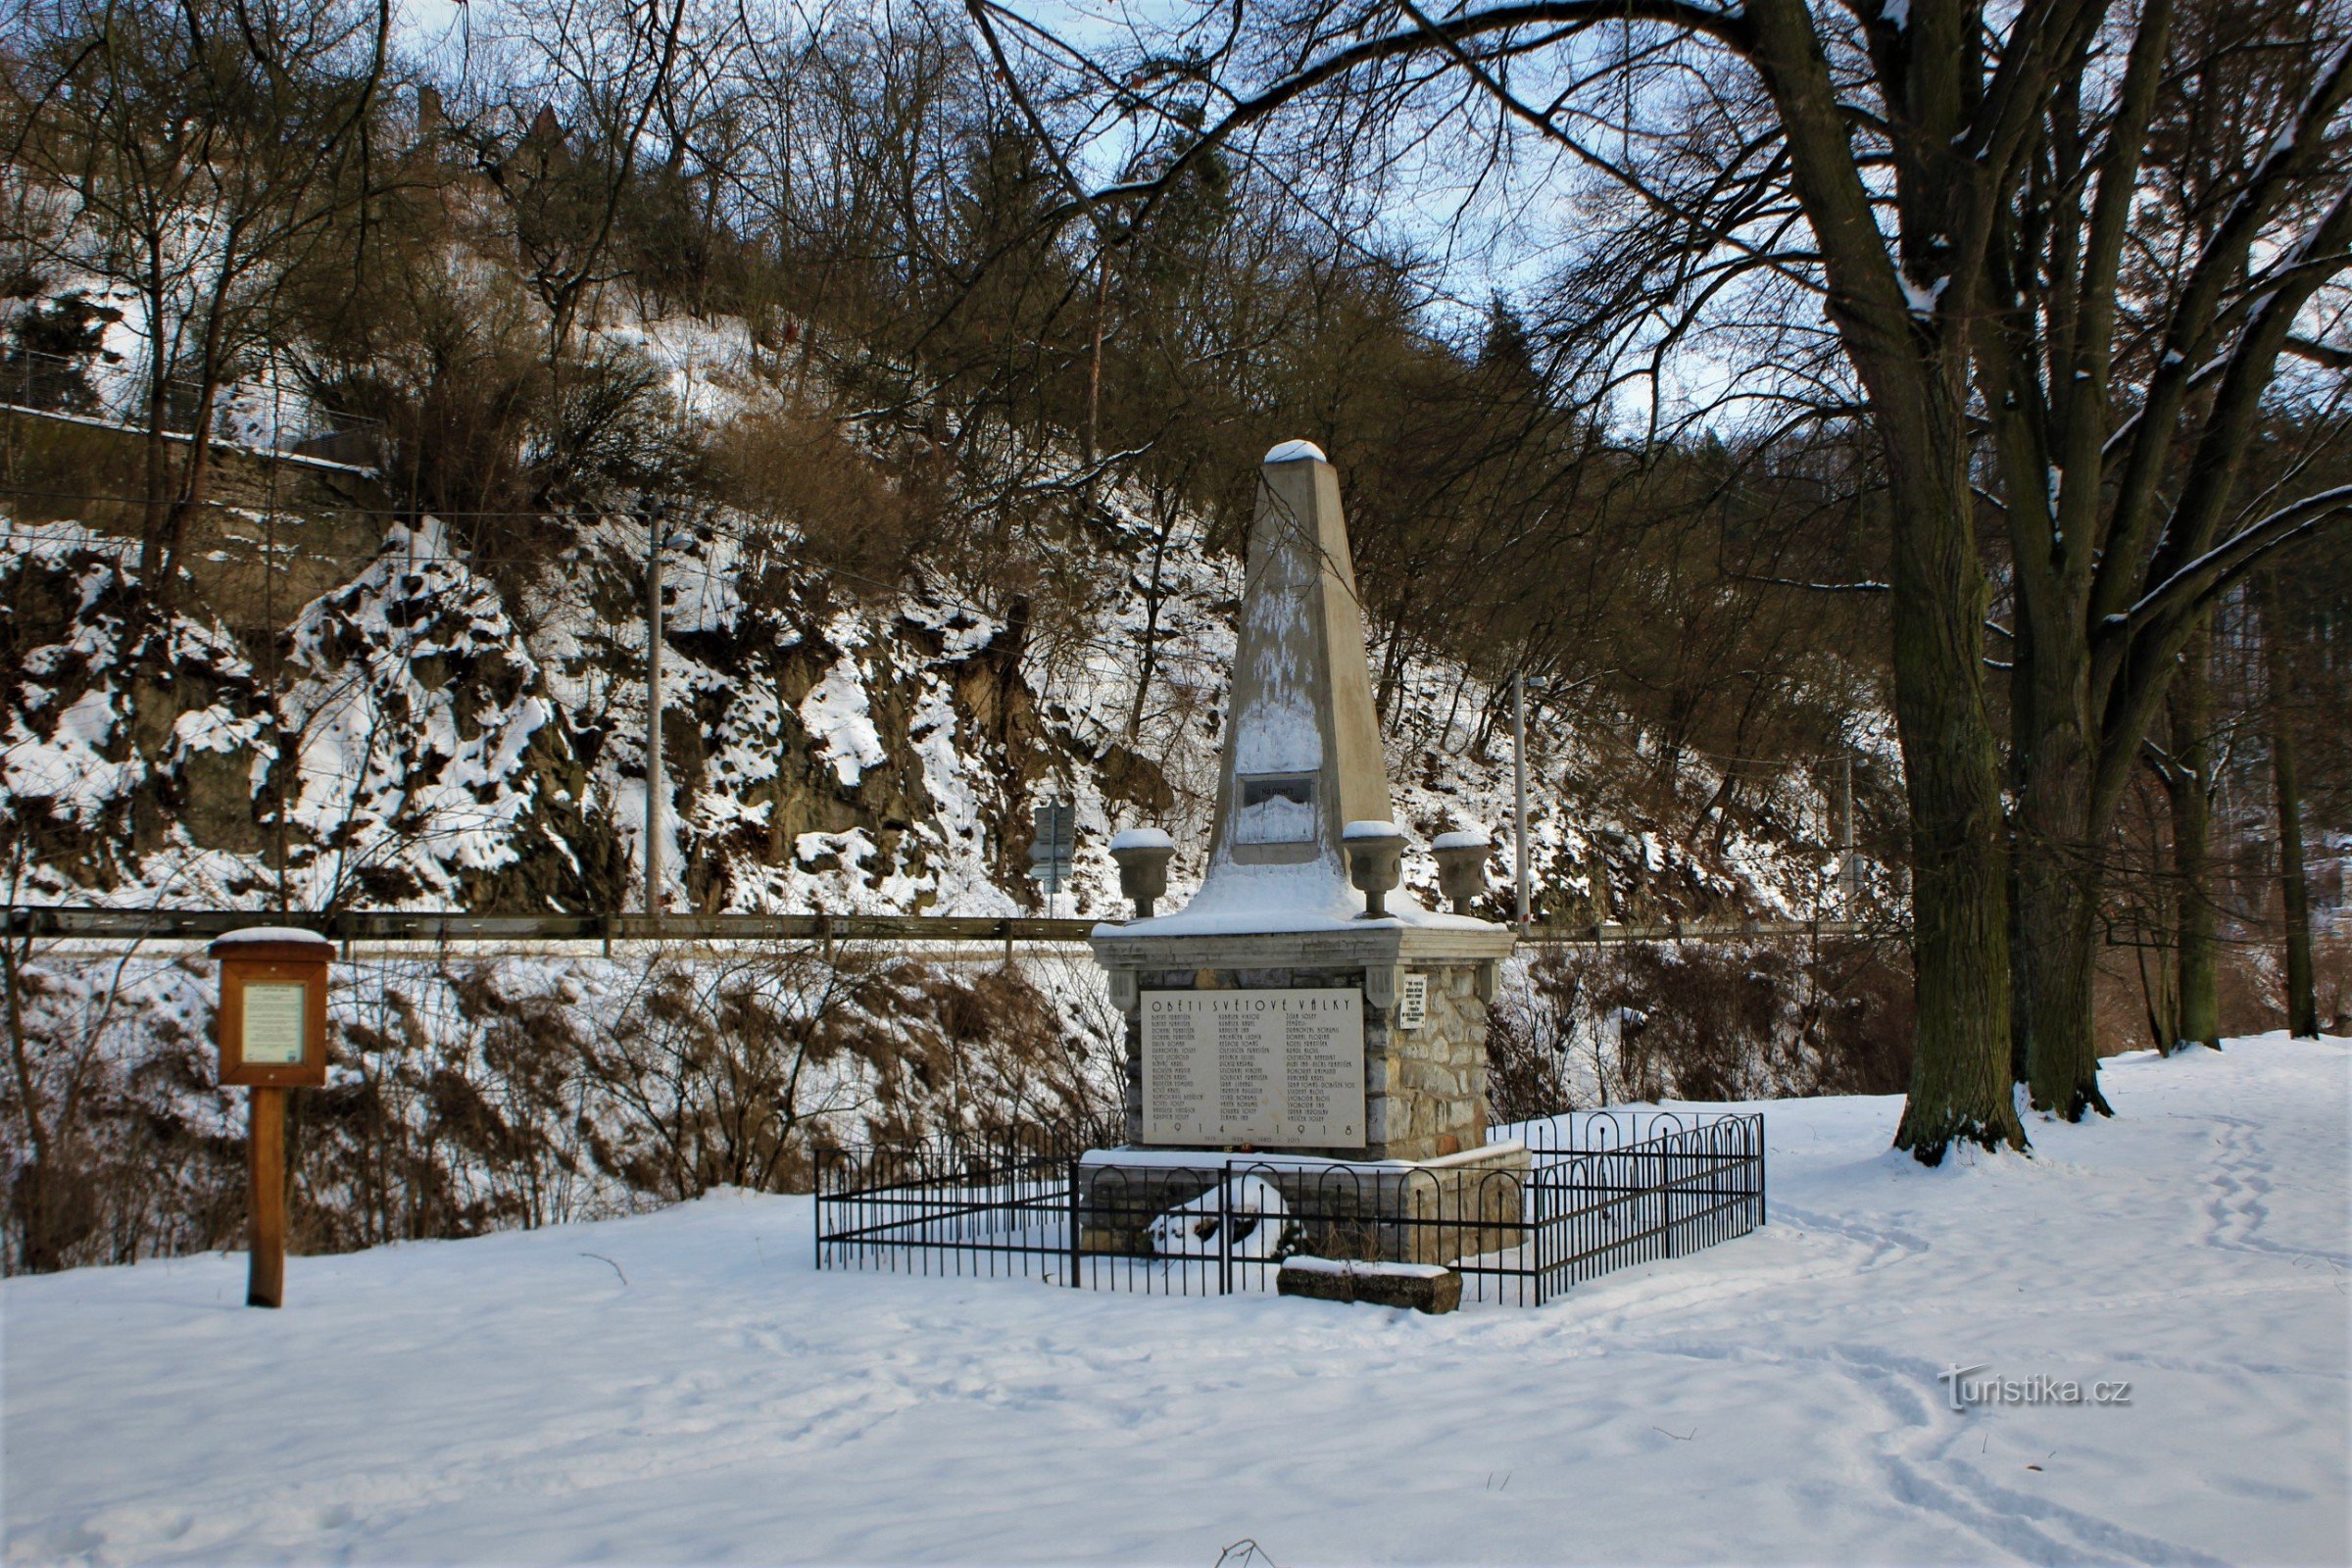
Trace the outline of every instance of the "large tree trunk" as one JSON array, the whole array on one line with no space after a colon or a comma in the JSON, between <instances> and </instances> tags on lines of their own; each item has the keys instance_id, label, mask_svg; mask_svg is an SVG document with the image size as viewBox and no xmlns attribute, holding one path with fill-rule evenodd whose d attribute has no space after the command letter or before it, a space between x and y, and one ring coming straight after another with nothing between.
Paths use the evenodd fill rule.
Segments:
<instances>
[{"instance_id":1,"label":"large tree trunk","mask_svg":"<svg viewBox=\"0 0 2352 1568\"><path fill-rule=\"evenodd\" d=\"M2093 756L2086 685L2089 660L2076 638L2079 624L2070 617L2054 617L2036 631L2031 662L2020 662L2018 680L2032 685L2031 730L2011 738L2021 755L2012 854L2016 857L2017 935L2023 951L2014 956L2018 989L2013 1001L2013 1027L2023 1034L2026 1079L2034 1105L2074 1122L2087 1110L2112 1113L2099 1091L2092 1008L2100 874L2091 819Z\"/></svg>"},{"instance_id":2,"label":"large tree trunk","mask_svg":"<svg viewBox=\"0 0 2352 1568\"><path fill-rule=\"evenodd\" d=\"M2028 948L2019 966L2026 989L2016 1007L2030 1033L2027 1042L2028 1090L2034 1107L2078 1122L2086 1111L2113 1114L2098 1086L2093 1009L2099 884L2080 863L2081 850L2068 852L2035 831L2017 847L2021 858L2019 938Z\"/></svg>"},{"instance_id":3,"label":"large tree trunk","mask_svg":"<svg viewBox=\"0 0 2352 1568\"><path fill-rule=\"evenodd\" d=\"M2315 1038L2319 1036L2307 884L2300 823L2301 798L2290 721L2291 670L2275 589L2266 576L2262 584L2263 630L2275 789L2279 838L2279 859L2285 954L2287 1018L2290 1037Z\"/></svg>"},{"instance_id":4,"label":"large tree trunk","mask_svg":"<svg viewBox=\"0 0 2352 1568\"><path fill-rule=\"evenodd\" d=\"M2187 646L2168 696L2172 763L2162 771L2171 816L2173 867L2177 893L2176 1001L2173 1039L2159 1043L2168 1049L2195 1043L2219 1050L2215 892L2211 850L2210 627L2201 623Z\"/></svg>"},{"instance_id":5,"label":"large tree trunk","mask_svg":"<svg viewBox=\"0 0 2352 1568\"><path fill-rule=\"evenodd\" d=\"M2008 906L1998 754L1984 704L1981 640L1986 591L1970 528L1965 465L1955 455L1941 475L1903 475L1900 450L1888 443L1896 470L1893 599L1895 700L1912 819L1914 954L1919 1015L1912 1078L1895 1144L1929 1164L1937 1164L1952 1142L2023 1148L2025 1139L2011 1091Z\"/></svg>"},{"instance_id":6,"label":"large tree trunk","mask_svg":"<svg viewBox=\"0 0 2352 1568\"><path fill-rule=\"evenodd\" d=\"M1954 1141L2023 1148L2025 1140L2012 1093L2007 863L1999 755L1985 701L1983 638L1989 592L1974 530L1967 345L1958 328L1917 310L1911 278L1937 275L1939 287L1955 280L1926 238L1950 218L1939 191L1950 176L1961 99L1946 91L1968 73L1930 68L1965 58L1979 27L1973 13L1932 7L1912 19L1906 123L1939 156L1936 168L1899 172L1905 233L1918 236L1918 269L1906 274L1893 264L1871 193L1857 170L1848 109L1808 8L1797 0L1751 0L1740 13L1752 60L1777 107L1796 196L1820 244L1829 284L1825 307L1867 391L1886 459L1893 538L1891 611L1896 718L1905 760L1913 850L1913 935L1919 1014L1912 1080L1895 1146L1934 1165ZM1974 293L1965 281L1938 297L1947 305Z\"/></svg>"},{"instance_id":7,"label":"large tree trunk","mask_svg":"<svg viewBox=\"0 0 2352 1568\"><path fill-rule=\"evenodd\" d=\"M2016 853L2014 828L2007 873L2010 977L2010 1072L2013 1083L2023 1085L2029 1080L2030 1021L2019 1000L2030 994L2032 981L2025 962L2029 945L2019 922L2028 898L2019 884L2025 858ZM2032 734L2034 727L2033 681L2016 673L2033 669L2032 617L2020 612L2013 619L2009 718L2011 736ZM2007 788L2012 801L2024 798L2027 748L2013 744L2008 749Z\"/></svg>"}]
</instances>

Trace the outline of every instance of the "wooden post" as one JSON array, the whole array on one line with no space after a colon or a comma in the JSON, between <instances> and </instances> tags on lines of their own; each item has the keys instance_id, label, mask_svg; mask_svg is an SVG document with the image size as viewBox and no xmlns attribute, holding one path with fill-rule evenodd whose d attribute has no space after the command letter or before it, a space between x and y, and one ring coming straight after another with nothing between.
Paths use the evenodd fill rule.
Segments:
<instances>
[{"instance_id":1,"label":"wooden post","mask_svg":"<svg viewBox=\"0 0 2352 1568\"><path fill-rule=\"evenodd\" d=\"M256 1087L250 1093L248 1149L250 1259L247 1305L273 1308L282 1307L286 1229L286 1089Z\"/></svg>"},{"instance_id":2,"label":"wooden post","mask_svg":"<svg viewBox=\"0 0 2352 1568\"><path fill-rule=\"evenodd\" d=\"M222 935L210 949L220 967L220 1002L215 1020L221 1086L248 1088L249 1306L275 1308L283 1306L288 1199L287 1093L295 1089L323 1087L326 1081L327 994L333 943L313 932L284 928L250 928Z\"/></svg>"}]
</instances>

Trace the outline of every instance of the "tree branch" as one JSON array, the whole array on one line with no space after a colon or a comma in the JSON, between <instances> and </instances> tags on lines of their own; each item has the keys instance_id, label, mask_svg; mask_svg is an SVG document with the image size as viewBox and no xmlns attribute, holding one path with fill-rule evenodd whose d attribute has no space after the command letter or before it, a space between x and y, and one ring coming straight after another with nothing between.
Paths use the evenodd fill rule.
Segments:
<instances>
[{"instance_id":1,"label":"tree branch","mask_svg":"<svg viewBox=\"0 0 2352 1568\"><path fill-rule=\"evenodd\" d=\"M2100 629L2103 636L2132 635L2161 620L2204 607L2274 551L2352 516L2352 484L2324 491L2275 512L2174 572L2135 603L2125 616L2113 617Z\"/></svg>"},{"instance_id":2,"label":"tree branch","mask_svg":"<svg viewBox=\"0 0 2352 1568\"><path fill-rule=\"evenodd\" d=\"M2202 357L2229 279L2241 273L2256 237L2289 185L2316 160L2328 126L2352 92L2352 41L2346 41L2321 69L2290 128L2272 145L2199 259L2165 326L2158 365L2142 401L2141 416L2118 483L2113 508L2116 524L2096 581L2091 609L2094 617L2111 618L2121 612L2159 524L2156 494L2190 384L2205 374Z\"/></svg>"},{"instance_id":3,"label":"tree branch","mask_svg":"<svg viewBox=\"0 0 2352 1568\"><path fill-rule=\"evenodd\" d=\"M1095 191L1092 203L1140 199L1148 209L1199 163L1246 127L1267 118L1313 89L1361 67L1418 54L1434 46L1432 32L1419 24L1343 46L1240 99L1152 178L1120 181ZM1529 0L1525 3L1464 13L1435 23L1436 41L1459 41L1530 25L1581 26L1605 22L1654 22L1714 38L1741 56L1750 48L1750 29L1742 14L1682 0Z\"/></svg>"}]
</instances>

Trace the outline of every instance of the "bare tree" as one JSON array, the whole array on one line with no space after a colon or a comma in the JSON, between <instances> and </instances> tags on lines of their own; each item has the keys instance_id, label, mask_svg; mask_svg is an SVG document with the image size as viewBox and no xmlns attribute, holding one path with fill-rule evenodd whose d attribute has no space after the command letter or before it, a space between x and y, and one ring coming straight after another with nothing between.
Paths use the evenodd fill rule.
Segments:
<instances>
[{"instance_id":1,"label":"bare tree","mask_svg":"<svg viewBox=\"0 0 2352 1568\"><path fill-rule=\"evenodd\" d=\"M1054 41L1093 79L1196 99L1204 80L1223 109L1165 172L1087 192L1087 201L1151 207L1198 157L1246 147L1298 166L1329 188L1442 166L1557 193L1570 183L1614 220L1592 247L1571 303L1596 387L1647 386L1654 416L1677 344L1714 326L1767 367L1734 390L1811 419L1864 418L1881 448L1890 518L1892 661L1911 818L1920 1037L1898 1145L1935 1163L1952 1142L2023 1145L2009 1084L2022 1073L2036 1103L2067 1118L2101 1109L2089 1007L2100 841L2183 644L2212 598L2275 549L2352 514L2352 490L2314 488L2291 462L2281 482L2249 494L2244 461L2279 392L2282 357L2320 324L2352 251L2344 120L2352 64L2341 4L2214 5L2043 0L1998 16L1956 0L1878 7L1758 0L1734 10L1692 0L1546 0L1426 11L1412 0L1362 6L1279 0L1196 13L1140 60L1099 64ZM1986 533L2002 544L2018 612L2009 683L2017 800L2013 825L2004 810L2001 737L1985 676ZM2020 840L2013 1057L2009 837Z\"/></svg>"},{"instance_id":2,"label":"bare tree","mask_svg":"<svg viewBox=\"0 0 2352 1568\"><path fill-rule=\"evenodd\" d=\"M2210 625L2200 626L2181 651L2182 665L2168 694L2164 747L2148 742L2149 755L2169 807L2176 954L2170 991L2171 1006L2156 1035L2160 1051L2193 1042L2218 1049L2221 1037L2217 984L2217 906L2212 844L2213 799L2220 773L2215 755L2220 748L2212 713Z\"/></svg>"},{"instance_id":3,"label":"bare tree","mask_svg":"<svg viewBox=\"0 0 2352 1568\"><path fill-rule=\"evenodd\" d=\"M16 99L26 108L10 158L31 180L72 194L74 217L58 232L64 261L128 286L141 302L140 331L147 337L145 484L140 578L153 603L167 604L187 527L206 502L216 410L223 383L270 339L283 281L339 218L369 197L370 129L391 45L389 5L297 0L53 0L25 16L13 62ZM184 424L187 453L173 475L170 436Z\"/></svg>"}]
</instances>

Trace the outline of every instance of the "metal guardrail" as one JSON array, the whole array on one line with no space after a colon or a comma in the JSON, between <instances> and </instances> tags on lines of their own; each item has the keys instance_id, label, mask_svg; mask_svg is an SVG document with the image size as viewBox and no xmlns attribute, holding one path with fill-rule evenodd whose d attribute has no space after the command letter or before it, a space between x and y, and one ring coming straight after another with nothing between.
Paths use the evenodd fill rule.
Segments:
<instances>
[{"instance_id":1,"label":"metal guardrail","mask_svg":"<svg viewBox=\"0 0 2352 1568\"><path fill-rule=\"evenodd\" d=\"M1096 919L881 914L472 914L458 912L360 910L328 912L164 908L136 909L17 905L0 910L0 930L16 935L131 940L208 940L235 930L271 925L310 930L340 943L401 941L446 944L528 940L604 941L975 942L1084 943L1102 922ZM1857 935L1871 929L1857 921L1714 922L1533 926L1522 939L1536 945L1810 938Z\"/></svg>"},{"instance_id":2,"label":"metal guardrail","mask_svg":"<svg viewBox=\"0 0 2352 1568\"><path fill-rule=\"evenodd\" d=\"M6 910L0 929L39 937L204 940L257 925L311 930L337 942L414 941L435 943L533 940L612 941L1006 941L1084 943L1098 922L1090 919L847 914L553 914L512 915L395 911L280 912L268 910L101 909L61 906L13 906Z\"/></svg>"},{"instance_id":3,"label":"metal guardrail","mask_svg":"<svg viewBox=\"0 0 2352 1568\"><path fill-rule=\"evenodd\" d=\"M1522 934L1522 941L1535 944L1597 944L1652 942L1807 939L1869 934L1880 929L1868 922L1852 920L1752 921L1675 921L1640 924L1603 923L1594 925L1548 924L1532 926Z\"/></svg>"},{"instance_id":4,"label":"metal guardrail","mask_svg":"<svg viewBox=\"0 0 2352 1568\"><path fill-rule=\"evenodd\" d=\"M196 382L171 377L162 409L150 408L145 374L85 358L73 359L37 351L12 350L0 358L0 403L17 412L144 431L152 416L167 435L193 437L202 389ZM326 408L298 388L228 380L217 388L209 439L245 448L366 466L380 461L386 428L380 419ZM259 421L256 428L240 429L240 418ZM266 413L255 414L256 399L266 405Z\"/></svg>"}]
</instances>

